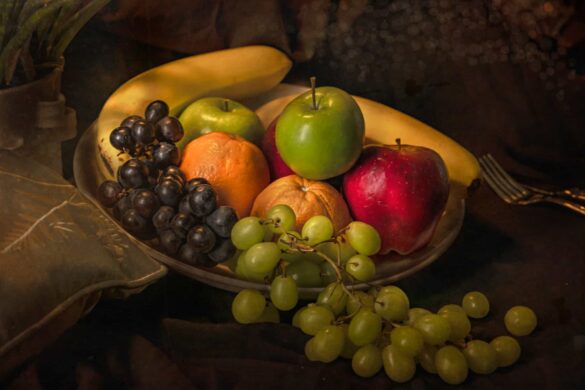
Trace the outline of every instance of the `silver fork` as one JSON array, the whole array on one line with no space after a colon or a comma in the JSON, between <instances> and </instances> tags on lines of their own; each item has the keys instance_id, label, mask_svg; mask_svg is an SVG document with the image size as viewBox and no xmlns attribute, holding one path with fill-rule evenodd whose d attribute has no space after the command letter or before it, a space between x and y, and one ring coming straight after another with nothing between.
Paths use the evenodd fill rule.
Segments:
<instances>
[{"instance_id":1,"label":"silver fork","mask_svg":"<svg viewBox=\"0 0 585 390\"><path fill-rule=\"evenodd\" d=\"M479 162L482 169L482 176L499 197L509 204L526 205L543 202L557 204L570 209L580 214L585 215L585 206L567 200L560 197L553 192L541 190L534 190L519 183L508 174L489 153L479 158Z\"/></svg>"}]
</instances>

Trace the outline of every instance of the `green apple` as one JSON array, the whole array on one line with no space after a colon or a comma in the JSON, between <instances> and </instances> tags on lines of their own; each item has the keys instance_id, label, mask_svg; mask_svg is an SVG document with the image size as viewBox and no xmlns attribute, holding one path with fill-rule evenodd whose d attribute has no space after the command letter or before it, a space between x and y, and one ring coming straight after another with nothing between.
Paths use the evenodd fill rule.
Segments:
<instances>
[{"instance_id":1,"label":"green apple","mask_svg":"<svg viewBox=\"0 0 585 390\"><path fill-rule=\"evenodd\" d=\"M298 175L312 180L324 180L344 173L352 167L359 157L362 150L364 139L364 119L362 113L354 99L347 93L337 88L331 87L318 87L314 91L309 91L297 97L286 106L279 118L276 129L276 146L284 162Z\"/></svg>"},{"instance_id":2,"label":"green apple","mask_svg":"<svg viewBox=\"0 0 585 390\"><path fill-rule=\"evenodd\" d=\"M207 97L198 100L190 104L181 114L179 119L184 129L184 136L177 145L181 149L192 140L200 136L213 131L218 131L238 135L260 146L264 135L265 130L258 116L252 111L240 103L233 100L217 97Z\"/></svg>"}]
</instances>

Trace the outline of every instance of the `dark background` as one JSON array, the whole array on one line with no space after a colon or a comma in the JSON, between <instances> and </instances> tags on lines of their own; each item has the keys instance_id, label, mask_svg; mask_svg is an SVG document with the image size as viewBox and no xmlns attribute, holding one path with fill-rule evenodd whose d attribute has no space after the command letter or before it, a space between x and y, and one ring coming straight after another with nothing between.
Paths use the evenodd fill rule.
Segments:
<instances>
[{"instance_id":1,"label":"dark background","mask_svg":"<svg viewBox=\"0 0 585 390\"><path fill-rule=\"evenodd\" d=\"M325 2L308 14L326 16L324 23L311 17L301 18L303 1L281 3L247 2L248 14L239 9L226 10L237 2L221 2L220 8L201 8L197 25L158 15L151 6L149 14L105 16L84 28L66 54L63 90L70 106L77 110L80 134L95 120L104 101L121 83L146 69L191 53L250 43L270 43L291 54L297 63L286 81L304 83L309 75L316 75L320 85L336 85L354 94L381 101L407 113L450 135L477 156L490 152L514 175L528 183L555 186L585 186L585 64L579 12L565 16L563 6L583 10L580 2L551 2L565 28L547 27L548 17L539 18L544 2L508 2L532 4L529 12L519 4L515 13L497 1L436 1L419 2L391 1L354 2L356 17L338 12L342 2ZM127 301L105 301L46 351L13 374L4 385L14 388L115 388L138 387L167 388L331 388L388 387L392 384L383 372L368 381L353 375L350 362L341 359L328 365L306 361L302 351L307 337L287 324L239 326L232 321L229 310L233 295L172 274ZM473 322L473 336L487 340L505 333L502 316L509 307L522 303L533 308L539 317L539 326L533 334L519 339L524 351L518 364L485 377L471 373L465 385L474 388L583 388L585 378L585 219L555 206L510 206L501 201L486 185L468 200L464 226L454 245L435 264L396 284L408 293L413 305L435 310L446 303L459 303L466 291L484 291L493 305L488 318ZM412 382L395 387L419 389L448 387L439 378L419 370ZM65 177L71 178L75 139L64 146ZM216 15L212 28L203 29L207 13ZM166 39L160 31L187 31ZM259 15L253 24L249 15ZM206 35L188 34L205 30ZM116 15L115 5L107 12Z\"/></svg>"}]
</instances>

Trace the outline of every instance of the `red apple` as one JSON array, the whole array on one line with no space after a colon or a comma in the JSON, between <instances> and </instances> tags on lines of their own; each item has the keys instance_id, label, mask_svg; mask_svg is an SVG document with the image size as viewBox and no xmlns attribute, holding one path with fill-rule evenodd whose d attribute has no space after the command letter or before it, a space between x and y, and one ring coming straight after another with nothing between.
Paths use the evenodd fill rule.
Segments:
<instances>
[{"instance_id":1,"label":"red apple","mask_svg":"<svg viewBox=\"0 0 585 390\"><path fill-rule=\"evenodd\" d=\"M271 181L278 179L278 178L294 174L294 172L286 165L277 149L275 139L275 131L278 117L272 121L264 135L262 143L262 149L267 159L270 169Z\"/></svg>"},{"instance_id":2,"label":"red apple","mask_svg":"<svg viewBox=\"0 0 585 390\"><path fill-rule=\"evenodd\" d=\"M393 250L401 254L408 254L427 245L430 241L447 203L449 191L448 173L445 165L438 153L425 147L401 145L397 139L398 145L386 146L372 146L366 147L356 165L344 176L343 189L349 207L355 219L370 224L377 229L382 239L382 246L380 254L386 254Z\"/></svg>"}]
</instances>

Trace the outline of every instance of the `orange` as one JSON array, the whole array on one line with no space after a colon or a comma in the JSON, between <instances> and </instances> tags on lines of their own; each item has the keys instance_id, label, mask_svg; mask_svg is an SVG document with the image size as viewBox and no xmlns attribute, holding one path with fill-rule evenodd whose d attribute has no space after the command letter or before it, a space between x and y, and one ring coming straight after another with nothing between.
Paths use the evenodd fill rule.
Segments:
<instances>
[{"instance_id":1,"label":"orange","mask_svg":"<svg viewBox=\"0 0 585 390\"><path fill-rule=\"evenodd\" d=\"M325 215L332 220L336 232L348 225L351 221L349 210L347 205L339 192L330 185L324 182L311 180L300 177L296 175L291 175L279 179L273 182L260 193L256 199L252 208L251 215L262 218L266 217L267 212L274 206L280 204L285 204L291 207L296 215L296 230L300 232L304 223L313 216L318 215Z\"/></svg>"},{"instance_id":2,"label":"orange","mask_svg":"<svg viewBox=\"0 0 585 390\"><path fill-rule=\"evenodd\" d=\"M248 216L255 198L269 183L269 167L261 150L255 145L236 135L217 132L212 132L195 139L187 144L183 152L182 162L180 168L188 180L198 177L206 178L217 192L219 204L233 207L240 218Z\"/></svg>"}]
</instances>

